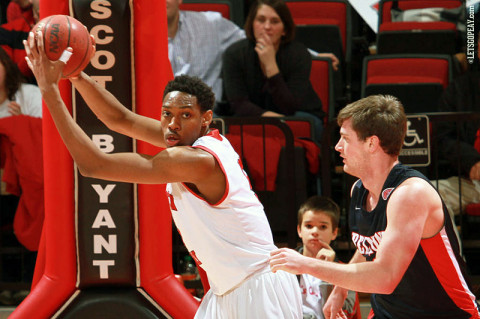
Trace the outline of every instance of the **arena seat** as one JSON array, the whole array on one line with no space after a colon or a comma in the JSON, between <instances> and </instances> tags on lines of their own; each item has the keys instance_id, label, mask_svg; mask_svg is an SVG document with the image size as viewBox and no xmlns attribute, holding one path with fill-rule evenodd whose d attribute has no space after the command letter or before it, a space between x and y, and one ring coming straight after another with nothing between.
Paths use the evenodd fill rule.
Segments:
<instances>
[{"instance_id":1,"label":"arena seat","mask_svg":"<svg viewBox=\"0 0 480 319\"><path fill-rule=\"evenodd\" d=\"M344 58L346 61L350 61L351 40L351 7L347 0L286 0L286 3L290 10L295 23L297 26L302 25L324 25L337 26L340 32L341 39Z\"/></svg>"},{"instance_id":2,"label":"arena seat","mask_svg":"<svg viewBox=\"0 0 480 319\"><path fill-rule=\"evenodd\" d=\"M223 17L232 21L236 23L238 26L243 27L244 17L244 9L242 1L230 0L184 0L180 6L180 10L199 11L215 11L221 13Z\"/></svg>"},{"instance_id":3,"label":"arena seat","mask_svg":"<svg viewBox=\"0 0 480 319\"><path fill-rule=\"evenodd\" d=\"M343 99L348 96L351 89L351 78L352 24L352 11L351 6L347 0L286 0L286 3L290 10L296 26L296 39L304 44L309 48L317 52L326 52L335 54L340 61L339 71L334 72L334 78L336 98Z\"/></svg>"},{"instance_id":4,"label":"arena seat","mask_svg":"<svg viewBox=\"0 0 480 319\"><path fill-rule=\"evenodd\" d=\"M240 156L244 169L247 173L253 189L263 205L272 230L275 242L287 243L289 247L295 248L297 240L296 225L296 214L298 205L307 198L306 189L306 156L304 147L296 147L291 129L286 123L278 118L260 117L223 117L225 130L224 134L229 140L236 151ZM310 159L315 161L315 155Z\"/></svg>"},{"instance_id":5,"label":"arena seat","mask_svg":"<svg viewBox=\"0 0 480 319\"><path fill-rule=\"evenodd\" d=\"M312 57L312 66L310 76L310 81L315 91L321 100L323 109L326 115L325 119L325 123L332 120L335 114L335 95L332 63L329 58L321 57Z\"/></svg>"},{"instance_id":6,"label":"arena seat","mask_svg":"<svg viewBox=\"0 0 480 319\"><path fill-rule=\"evenodd\" d=\"M461 0L398 0L382 0L379 5L379 25L377 39L377 53L382 54L409 53L428 53L451 54L458 52L458 42L459 38L456 23L449 21L402 21L398 18L395 18L395 13L400 14L409 10L429 8L439 8L464 10L465 7Z\"/></svg>"},{"instance_id":7,"label":"arena seat","mask_svg":"<svg viewBox=\"0 0 480 319\"><path fill-rule=\"evenodd\" d=\"M363 65L362 83L361 96L364 97L375 94L389 94L398 97L405 107L405 113L416 113L433 112L437 111L437 107L438 99L452 78L452 65L450 55L404 54L398 54L396 55L377 55L365 57Z\"/></svg>"}]
</instances>

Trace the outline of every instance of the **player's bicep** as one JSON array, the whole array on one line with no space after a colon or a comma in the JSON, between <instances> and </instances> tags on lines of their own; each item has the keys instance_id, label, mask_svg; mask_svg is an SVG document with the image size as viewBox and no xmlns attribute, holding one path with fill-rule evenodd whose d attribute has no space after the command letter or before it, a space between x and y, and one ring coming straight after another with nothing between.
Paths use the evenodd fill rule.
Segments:
<instances>
[{"instance_id":1,"label":"player's bicep","mask_svg":"<svg viewBox=\"0 0 480 319\"><path fill-rule=\"evenodd\" d=\"M146 155L135 153L128 153L100 154L96 160L96 164L89 167L88 171L79 171L85 176L108 180L124 182L150 184L161 184L173 182L187 182L196 183L210 174L215 166L215 158L206 152L188 147L174 147L176 148L166 149L153 156Z\"/></svg>"},{"instance_id":2,"label":"player's bicep","mask_svg":"<svg viewBox=\"0 0 480 319\"><path fill-rule=\"evenodd\" d=\"M376 261L393 270L392 273L396 280L400 280L414 256L419 246L422 236L423 230L428 213L428 204L425 200L423 186L414 182L398 187L392 194L387 207L387 226L382 236L382 241L376 256Z\"/></svg>"},{"instance_id":3,"label":"player's bicep","mask_svg":"<svg viewBox=\"0 0 480 319\"><path fill-rule=\"evenodd\" d=\"M166 179L166 182L184 182L197 184L203 181L212 175L218 165L213 155L201 149L185 146L186 147L181 146L166 149L158 154L152 159L153 163L153 168L154 174L158 176L159 179Z\"/></svg>"}]
</instances>

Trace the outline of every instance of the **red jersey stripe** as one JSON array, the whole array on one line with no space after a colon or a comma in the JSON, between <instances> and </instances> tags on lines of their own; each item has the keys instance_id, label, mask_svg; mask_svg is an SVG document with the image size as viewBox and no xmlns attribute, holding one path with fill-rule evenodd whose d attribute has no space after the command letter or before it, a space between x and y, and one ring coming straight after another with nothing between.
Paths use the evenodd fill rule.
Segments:
<instances>
[{"instance_id":1,"label":"red jersey stripe","mask_svg":"<svg viewBox=\"0 0 480 319\"><path fill-rule=\"evenodd\" d=\"M431 238L421 240L421 246L435 273L442 286L455 304L460 308L472 315L472 318L478 319L480 316L475 301L475 297L471 292L466 283L455 256L446 232L444 227L438 234Z\"/></svg>"}]
</instances>

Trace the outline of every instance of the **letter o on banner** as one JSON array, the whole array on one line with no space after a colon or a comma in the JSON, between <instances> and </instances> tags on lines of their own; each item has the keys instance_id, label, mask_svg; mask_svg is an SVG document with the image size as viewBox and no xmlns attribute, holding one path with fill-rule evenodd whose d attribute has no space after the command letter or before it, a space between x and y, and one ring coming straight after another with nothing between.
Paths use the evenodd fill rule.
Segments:
<instances>
[{"instance_id":1,"label":"letter o on banner","mask_svg":"<svg viewBox=\"0 0 480 319\"><path fill-rule=\"evenodd\" d=\"M199 304L174 277L172 263L172 223L164 185L136 185L85 178L78 174L46 108L44 108L43 124L45 187L45 221L31 293L16 309L9 318L181 318L192 318ZM165 0L42 0L40 6L41 18L55 14L67 14L75 17L97 36L97 54L85 71L101 85L114 94L123 104L140 114L159 119L163 88L172 77L168 56L166 8ZM62 80L59 85L63 100L77 122L101 150L106 153L132 151L149 154L161 151L148 144L134 141L110 130L97 120L67 80Z\"/></svg>"}]
</instances>

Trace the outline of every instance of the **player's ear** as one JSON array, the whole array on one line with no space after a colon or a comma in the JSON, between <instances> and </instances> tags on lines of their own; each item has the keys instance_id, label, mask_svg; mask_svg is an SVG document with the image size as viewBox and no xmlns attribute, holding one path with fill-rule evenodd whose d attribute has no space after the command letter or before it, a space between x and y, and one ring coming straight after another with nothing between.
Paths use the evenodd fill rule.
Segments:
<instances>
[{"instance_id":1,"label":"player's ear","mask_svg":"<svg viewBox=\"0 0 480 319\"><path fill-rule=\"evenodd\" d=\"M379 138L375 135L371 135L373 136L368 137L369 148L371 151L375 151L379 146L380 148L380 142Z\"/></svg>"},{"instance_id":2,"label":"player's ear","mask_svg":"<svg viewBox=\"0 0 480 319\"><path fill-rule=\"evenodd\" d=\"M202 116L202 126L204 127L208 127L211 123L213 119L213 111L211 110L207 110Z\"/></svg>"},{"instance_id":3,"label":"player's ear","mask_svg":"<svg viewBox=\"0 0 480 319\"><path fill-rule=\"evenodd\" d=\"M299 237L302 238L301 233L301 228L298 224L297 227L297 232Z\"/></svg>"}]
</instances>

